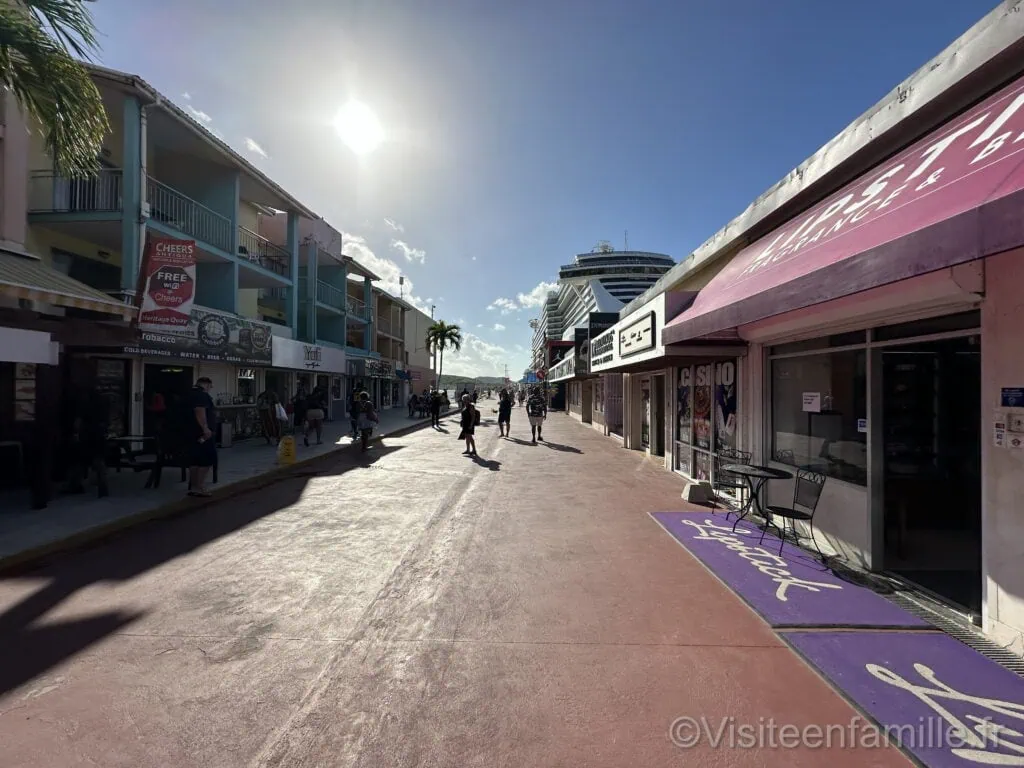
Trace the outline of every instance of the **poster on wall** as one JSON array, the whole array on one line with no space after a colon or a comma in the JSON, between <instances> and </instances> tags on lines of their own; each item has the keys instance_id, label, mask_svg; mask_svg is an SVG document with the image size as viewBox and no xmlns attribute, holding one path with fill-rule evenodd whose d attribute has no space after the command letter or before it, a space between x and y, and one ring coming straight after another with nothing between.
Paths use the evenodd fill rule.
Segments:
<instances>
[{"instance_id":1,"label":"poster on wall","mask_svg":"<svg viewBox=\"0 0 1024 768\"><path fill-rule=\"evenodd\" d=\"M679 368L677 395L677 437L678 441L687 445L691 443L692 417L692 381L693 373L690 367Z\"/></svg>"},{"instance_id":2,"label":"poster on wall","mask_svg":"<svg viewBox=\"0 0 1024 768\"><path fill-rule=\"evenodd\" d=\"M140 274L141 294L138 322L140 327L155 330L184 327L190 324L196 286L196 241L159 237L148 237Z\"/></svg>"},{"instance_id":3,"label":"poster on wall","mask_svg":"<svg viewBox=\"0 0 1024 768\"><path fill-rule=\"evenodd\" d=\"M693 451L693 465L692 476L695 480L702 481L711 481L712 459L711 454L700 451Z\"/></svg>"},{"instance_id":4,"label":"poster on wall","mask_svg":"<svg viewBox=\"0 0 1024 768\"><path fill-rule=\"evenodd\" d=\"M693 425L694 445L700 449L710 450L712 446L712 436L713 380L713 370L710 364L695 367L695 384L693 391L692 421Z\"/></svg>"},{"instance_id":5,"label":"poster on wall","mask_svg":"<svg viewBox=\"0 0 1024 768\"><path fill-rule=\"evenodd\" d=\"M714 421L715 443L715 451L732 450L736 449L736 438L737 422L736 365L734 361L717 363L715 373L715 416Z\"/></svg>"},{"instance_id":6,"label":"poster on wall","mask_svg":"<svg viewBox=\"0 0 1024 768\"><path fill-rule=\"evenodd\" d=\"M272 361L272 333L269 325L233 315L193 308L188 325L160 333L140 326L138 343L124 347L125 354L203 361L216 361L247 365L270 365Z\"/></svg>"}]
</instances>

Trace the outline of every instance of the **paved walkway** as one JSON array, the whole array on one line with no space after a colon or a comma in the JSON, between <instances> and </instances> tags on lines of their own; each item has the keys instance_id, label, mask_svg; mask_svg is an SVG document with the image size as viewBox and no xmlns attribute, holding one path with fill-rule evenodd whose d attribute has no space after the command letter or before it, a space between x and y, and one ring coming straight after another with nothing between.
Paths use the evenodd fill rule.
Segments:
<instances>
[{"instance_id":1,"label":"paved walkway","mask_svg":"<svg viewBox=\"0 0 1024 768\"><path fill-rule=\"evenodd\" d=\"M101 499L96 496L94 486L90 486L87 493L79 495L57 494L45 510L30 510L28 492L3 493L0 498L0 564L9 559L97 529L102 529L181 500L188 486L180 481L180 470L173 468L163 471L160 489L144 489L149 472L136 473L125 471L109 473L110 496ZM217 492L237 483L250 480L278 468L276 449L261 439L250 439L219 451L218 483L210 488ZM350 444L348 420L325 423L324 444L305 447L300 435L297 439L297 461L326 454ZM381 412L381 423L375 434L382 436L417 425L428 424L430 420L410 419L406 409L389 409Z\"/></svg>"},{"instance_id":2,"label":"paved walkway","mask_svg":"<svg viewBox=\"0 0 1024 768\"><path fill-rule=\"evenodd\" d=\"M711 744L709 734L689 750L673 745L669 726L686 716L716 731L772 721L792 727L847 727L856 712L725 586L651 519L648 513L682 508L679 479L565 416L553 415L544 431L548 442L531 447L522 409L513 413L513 440L499 440L486 406L476 460L461 456L453 425L395 437L369 456L343 451L313 464L316 470L186 515L139 528L93 549L65 555L28 574L0 579L0 740L5 768L101 765L110 768L270 767L456 768L721 766L850 767L910 765L895 748L781 747L765 742Z\"/></svg>"}]
</instances>

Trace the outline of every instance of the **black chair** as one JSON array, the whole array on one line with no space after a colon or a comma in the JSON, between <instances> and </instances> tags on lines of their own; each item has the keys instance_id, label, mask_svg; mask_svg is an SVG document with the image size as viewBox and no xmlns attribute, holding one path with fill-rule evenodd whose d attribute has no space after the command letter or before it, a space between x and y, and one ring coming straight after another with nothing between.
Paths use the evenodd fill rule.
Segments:
<instances>
[{"instance_id":1,"label":"black chair","mask_svg":"<svg viewBox=\"0 0 1024 768\"><path fill-rule=\"evenodd\" d=\"M781 555L785 540L785 521L789 519L795 541L799 544L799 537L795 524L797 520L809 523L811 541L823 562L826 558L821 552L814 537L813 519L826 479L826 475L801 468L796 475L793 506L787 507L768 505L765 510L773 517L777 516L783 518L783 527L779 528L772 520L767 521L758 544L762 543L769 524L780 533L780 545L779 554Z\"/></svg>"},{"instance_id":2,"label":"black chair","mask_svg":"<svg viewBox=\"0 0 1024 768\"><path fill-rule=\"evenodd\" d=\"M714 475L712 487L712 511L717 510L718 491L737 492L740 500L740 509L742 509L746 502L744 498L749 491L749 485L746 479L734 474L722 471L721 466L732 464L749 465L753 455L749 452L732 449L721 449L714 458ZM736 510L726 507L727 511L726 518Z\"/></svg>"}]
</instances>

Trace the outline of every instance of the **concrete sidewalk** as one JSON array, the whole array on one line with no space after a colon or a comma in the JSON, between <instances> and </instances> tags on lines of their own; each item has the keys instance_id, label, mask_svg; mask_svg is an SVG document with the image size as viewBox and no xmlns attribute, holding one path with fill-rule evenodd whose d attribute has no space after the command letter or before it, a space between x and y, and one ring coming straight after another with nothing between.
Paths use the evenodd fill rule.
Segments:
<instances>
[{"instance_id":1,"label":"concrete sidewalk","mask_svg":"<svg viewBox=\"0 0 1024 768\"><path fill-rule=\"evenodd\" d=\"M91 542L119 530L151 519L206 505L211 501L186 497L187 482L182 483L178 468L164 469L159 489L144 488L149 472L109 471L110 496L97 498L94 484L88 485L86 494L56 494L46 509L31 511L27 491L0 495L0 569L12 567L60 550ZM268 481L313 459L353 446L348 419L325 424L322 445L303 446L301 435L297 435L296 464L286 467L278 465L276 449L261 439L250 439L219 451L218 483L210 486L216 499ZM405 408L383 410L374 437L378 438L429 425L429 419L409 418Z\"/></svg>"}]
</instances>

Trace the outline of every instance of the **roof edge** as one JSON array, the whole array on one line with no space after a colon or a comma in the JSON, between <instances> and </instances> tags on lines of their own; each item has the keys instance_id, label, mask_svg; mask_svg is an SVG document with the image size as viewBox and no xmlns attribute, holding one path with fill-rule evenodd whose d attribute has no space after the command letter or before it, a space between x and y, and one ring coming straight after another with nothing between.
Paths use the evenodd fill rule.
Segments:
<instances>
[{"instance_id":1,"label":"roof edge","mask_svg":"<svg viewBox=\"0 0 1024 768\"><path fill-rule=\"evenodd\" d=\"M736 252L872 168L998 88L1022 71L1024 40L1024 0L1004 0L937 55L904 80L826 144L749 204L745 210L709 238L621 311L623 317L717 259Z\"/></svg>"},{"instance_id":2,"label":"roof edge","mask_svg":"<svg viewBox=\"0 0 1024 768\"><path fill-rule=\"evenodd\" d=\"M125 87L145 98L147 105L160 107L177 118L194 132L246 172L250 174L272 191L293 206L296 212L304 216L315 220L321 217L242 156L224 141L220 139L196 121L181 108L138 75L108 68L88 62L82 62L93 76L110 81Z\"/></svg>"}]
</instances>

